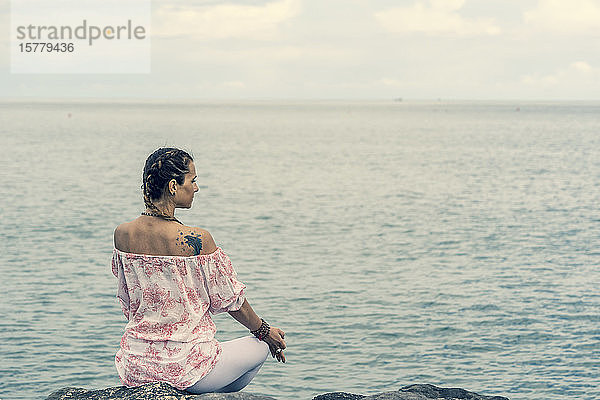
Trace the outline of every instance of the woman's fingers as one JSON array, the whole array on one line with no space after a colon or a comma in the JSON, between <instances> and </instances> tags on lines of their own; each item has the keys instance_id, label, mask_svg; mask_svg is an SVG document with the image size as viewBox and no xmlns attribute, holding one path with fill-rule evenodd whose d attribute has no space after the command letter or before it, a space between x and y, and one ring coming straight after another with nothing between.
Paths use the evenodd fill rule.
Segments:
<instances>
[{"instance_id":1,"label":"woman's fingers","mask_svg":"<svg viewBox=\"0 0 600 400\"><path fill-rule=\"evenodd\" d=\"M276 344L272 343L268 343L269 347L269 349L273 358L276 358L277 354L277 350L278 348Z\"/></svg>"},{"instance_id":2,"label":"woman's fingers","mask_svg":"<svg viewBox=\"0 0 600 400\"><path fill-rule=\"evenodd\" d=\"M278 351L280 352L275 351L271 351L272 357L276 359L276 360L280 362L284 362L285 364L285 357L283 351Z\"/></svg>"},{"instance_id":3,"label":"woman's fingers","mask_svg":"<svg viewBox=\"0 0 600 400\"><path fill-rule=\"evenodd\" d=\"M285 334L281 329L277 329L279 334L280 338L278 341L279 347L283 349L287 348L286 347L285 341L283 339L285 335Z\"/></svg>"},{"instance_id":4,"label":"woman's fingers","mask_svg":"<svg viewBox=\"0 0 600 400\"><path fill-rule=\"evenodd\" d=\"M278 341L278 345L282 350L286 348L286 344L284 340L282 339Z\"/></svg>"},{"instance_id":5,"label":"woman's fingers","mask_svg":"<svg viewBox=\"0 0 600 400\"><path fill-rule=\"evenodd\" d=\"M285 363L286 361L285 355L284 355L283 351L277 354L277 359L280 363L281 362Z\"/></svg>"},{"instance_id":6,"label":"woman's fingers","mask_svg":"<svg viewBox=\"0 0 600 400\"><path fill-rule=\"evenodd\" d=\"M283 339L285 334L280 328L271 327L270 333L265 340L269 346L272 357L277 359L277 361L286 363L286 360L285 356L282 351L286 348L286 344Z\"/></svg>"},{"instance_id":7,"label":"woman's fingers","mask_svg":"<svg viewBox=\"0 0 600 400\"><path fill-rule=\"evenodd\" d=\"M283 350L279 345L275 344L269 344L269 347L272 357L276 359L280 362L284 362L285 364L285 360L286 360L284 355Z\"/></svg>"}]
</instances>

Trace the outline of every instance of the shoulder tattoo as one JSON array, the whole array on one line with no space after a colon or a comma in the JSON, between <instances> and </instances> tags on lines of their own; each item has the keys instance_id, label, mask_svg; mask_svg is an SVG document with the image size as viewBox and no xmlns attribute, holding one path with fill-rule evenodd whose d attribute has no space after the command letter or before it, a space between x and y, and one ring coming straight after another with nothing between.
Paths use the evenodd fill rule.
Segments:
<instances>
[{"instance_id":1,"label":"shoulder tattoo","mask_svg":"<svg viewBox=\"0 0 600 400\"><path fill-rule=\"evenodd\" d=\"M201 235L193 232L187 235L180 231L178 239L178 244L186 249L190 248L194 250L194 255L200 255L202 248L202 244Z\"/></svg>"}]
</instances>

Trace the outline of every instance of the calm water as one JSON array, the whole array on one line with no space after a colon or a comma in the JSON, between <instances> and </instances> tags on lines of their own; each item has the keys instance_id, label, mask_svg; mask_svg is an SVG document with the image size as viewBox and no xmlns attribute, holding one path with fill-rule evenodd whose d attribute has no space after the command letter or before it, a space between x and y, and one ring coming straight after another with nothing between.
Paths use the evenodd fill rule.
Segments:
<instances>
[{"instance_id":1,"label":"calm water","mask_svg":"<svg viewBox=\"0 0 600 400\"><path fill-rule=\"evenodd\" d=\"M272 395L279 399L307 399L326 391L346 391L371 394L417 382L460 387L486 394L506 395L512 399L600 399L600 213L600 104L468 103L258 103L221 104L0 103L0 199L0 263L3 284L0 308L0 398L5 399L41 399L62 386L97 388L119 385L113 360L125 322L115 295L116 283L109 266L114 226L137 216L143 205L139 188L142 165L147 154L161 145L176 145L193 151L201 188L191 210L177 212L184 223L206 227L232 259L258 313L288 333L287 365L268 362L247 391ZM215 317L223 340L245 335L247 331L225 314Z\"/></svg>"}]
</instances>

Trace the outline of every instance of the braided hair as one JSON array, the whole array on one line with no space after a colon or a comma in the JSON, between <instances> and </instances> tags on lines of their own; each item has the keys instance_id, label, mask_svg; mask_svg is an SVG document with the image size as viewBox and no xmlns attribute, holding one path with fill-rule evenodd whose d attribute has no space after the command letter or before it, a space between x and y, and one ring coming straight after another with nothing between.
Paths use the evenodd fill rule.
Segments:
<instances>
[{"instance_id":1,"label":"braided hair","mask_svg":"<svg viewBox=\"0 0 600 400\"><path fill-rule=\"evenodd\" d=\"M161 198L164 193L169 181L175 179L179 185L184 184L185 176L189 171L189 162L194 160L186 151L175 148L160 148L156 150L147 158L143 172L143 182L141 186L146 207L158 214L164 214L154 205L153 201Z\"/></svg>"}]
</instances>

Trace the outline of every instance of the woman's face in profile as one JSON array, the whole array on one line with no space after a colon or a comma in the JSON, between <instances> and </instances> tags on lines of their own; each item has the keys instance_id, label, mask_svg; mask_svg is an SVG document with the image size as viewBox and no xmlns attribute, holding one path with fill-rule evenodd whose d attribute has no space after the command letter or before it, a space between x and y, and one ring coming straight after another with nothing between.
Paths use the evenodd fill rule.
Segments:
<instances>
[{"instance_id":1,"label":"woman's face in profile","mask_svg":"<svg viewBox=\"0 0 600 400\"><path fill-rule=\"evenodd\" d=\"M193 162L190 162L188 166L189 172L185 175L185 179L183 185L178 185L177 192L176 202L178 207L187 208L191 208L195 192L199 191L196 181L197 178L195 166Z\"/></svg>"}]
</instances>

